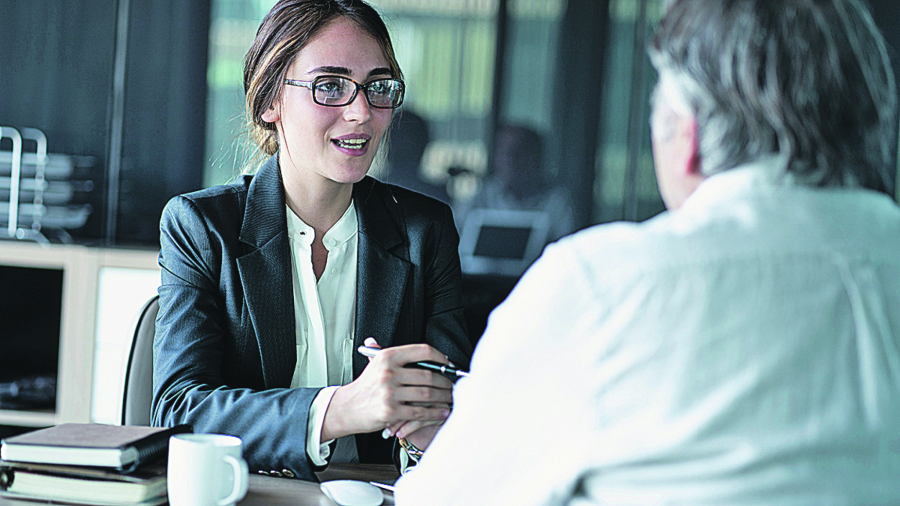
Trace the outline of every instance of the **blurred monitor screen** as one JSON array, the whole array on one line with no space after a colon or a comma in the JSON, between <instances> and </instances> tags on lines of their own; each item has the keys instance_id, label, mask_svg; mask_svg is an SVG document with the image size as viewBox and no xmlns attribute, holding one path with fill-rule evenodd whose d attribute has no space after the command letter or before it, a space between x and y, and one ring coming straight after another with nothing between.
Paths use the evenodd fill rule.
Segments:
<instances>
[{"instance_id":1,"label":"blurred monitor screen","mask_svg":"<svg viewBox=\"0 0 900 506\"><path fill-rule=\"evenodd\" d=\"M473 209L467 213L462 228L460 239L460 254L462 269L465 274L486 274L506 276L520 276L539 255L548 238L549 226L549 215L542 211L494 209Z\"/></svg>"},{"instance_id":2,"label":"blurred monitor screen","mask_svg":"<svg viewBox=\"0 0 900 506\"><path fill-rule=\"evenodd\" d=\"M474 256L491 258L521 260L525 258L529 239L533 232L531 227L508 227L484 225L480 229L473 254Z\"/></svg>"}]
</instances>

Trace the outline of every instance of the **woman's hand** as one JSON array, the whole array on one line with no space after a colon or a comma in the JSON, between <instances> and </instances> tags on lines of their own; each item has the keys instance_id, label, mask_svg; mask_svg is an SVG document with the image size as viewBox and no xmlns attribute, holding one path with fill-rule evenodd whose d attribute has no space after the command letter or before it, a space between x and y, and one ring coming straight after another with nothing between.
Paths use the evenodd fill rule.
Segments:
<instances>
[{"instance_id":1,"label":"woman's hand","mask_svg":"<svg viewBox=\"0 0 900 506\"><path fill-rule=\"evenodd\" d=\"M441 420L439 421L403 421L393 424L384 430L383 437L397 436L399 438L405 438L421 449L426 449L437 432L445 421ZM374 338L370 337L363 342L365 346L371 348L381 349L381 347Z\"/></svg>"},{"instance_id":2,"label":"woman's hand","mask_svg":"<svg viewBox=\"0 0 900 506\"><path fill-rule=\"evenodd\" d=\"M452 398L452 382L441 375L425 370L403 367L408 363L421 361L448 362L444 355L427 344L414 344L385 349L371 360L360 376L351 383L337 389L326 412L321 437L325 441L352 434L379 431L386 429L405 430L410 433L414 432L425 424L441 424L449 415ZM402 429L409 421L418 424ZM374 344L378 344L367 340L366 345Z\"/></svg>"}]
</instances>

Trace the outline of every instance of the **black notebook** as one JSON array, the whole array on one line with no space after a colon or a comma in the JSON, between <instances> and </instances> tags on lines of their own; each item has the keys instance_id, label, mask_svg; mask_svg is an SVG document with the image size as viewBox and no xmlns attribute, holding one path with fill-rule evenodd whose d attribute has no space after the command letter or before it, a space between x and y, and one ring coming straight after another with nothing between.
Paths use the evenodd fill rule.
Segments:
<instances>
[{"instance_id":1,"label":"black notebook","mask_svg":"<svg viewBox=\"0 0 900 506\"><path fill-rule=\"evenodd\" d=\"M139 426L121 426L117 425L66 423L4 439L0 444L0 459L7 461L111 468L122 471L129 471L146 462L154 460L167 452L169 436L179 433L191 432L190 426L182 425L170 428Z\"/></svg>"}]
</instances>

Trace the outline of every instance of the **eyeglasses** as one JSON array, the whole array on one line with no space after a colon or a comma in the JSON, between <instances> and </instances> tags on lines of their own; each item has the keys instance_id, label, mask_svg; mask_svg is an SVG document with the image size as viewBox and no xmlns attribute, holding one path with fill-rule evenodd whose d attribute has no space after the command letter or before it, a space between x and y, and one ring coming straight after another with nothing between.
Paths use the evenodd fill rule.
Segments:
<instances>
[{"instance_id":1,"label":"eyeglasses","mask_svg":"<svg viewBox=\"0 0 900 506\"><path fill-rule=\"evenodd\" d=\"M374 108L385 109L394 109L402 105L405 89L405 83L398 79L378 79L362 85L346 77L325 75L316 77L313 81L305 81L285 79L284 84L309 88L312 92L313 102L319 105L331 107L338 107L350 104L356 97L359 90L363 90L364 94L369 105Z\"/></svg>"}]
</instances>

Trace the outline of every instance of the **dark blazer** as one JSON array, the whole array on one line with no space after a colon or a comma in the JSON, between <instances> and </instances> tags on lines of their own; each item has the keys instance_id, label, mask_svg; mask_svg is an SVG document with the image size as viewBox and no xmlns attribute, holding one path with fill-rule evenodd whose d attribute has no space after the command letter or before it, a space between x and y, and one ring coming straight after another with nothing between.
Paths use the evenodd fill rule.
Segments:
<instances>
[{"instance_id":1,"label":"dark blazer","mask_svg":"<svg viewBox=\"0 0 900 506\"><path fill-rule=\"evenodd\" d=\"M252 470L277 471L315 481L306 451L308 409L320 388L289 389L296 361L291 251L287 229L285 198L276 154L253 176L244 176L240 181L172 198L164 209L161 221L161 288L154 352L152 423L162 427L186 422L197 432L233 434L244 439L244 456ZM372 335L383 347L424 342L445 353L455 363L466 367L472 352L463 314L457 234L449 207L433 199L367 177L354 185L353 196L358 218L358 252L356 345ZM361 462L391 462L391 443L374 433L355 437ZM358 377L368 360L354 353L353 364L354 377Z\"/></svg>"}]
</instances>

